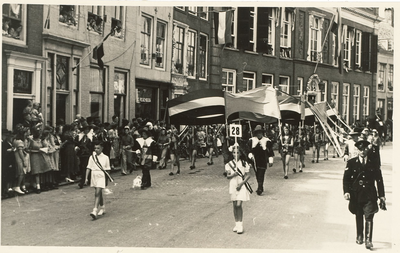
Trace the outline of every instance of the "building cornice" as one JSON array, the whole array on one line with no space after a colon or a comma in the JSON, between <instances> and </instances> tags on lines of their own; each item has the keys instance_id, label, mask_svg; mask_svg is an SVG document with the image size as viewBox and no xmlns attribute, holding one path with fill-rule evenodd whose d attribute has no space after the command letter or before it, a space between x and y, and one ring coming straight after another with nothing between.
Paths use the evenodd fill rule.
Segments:
<instances>
[{"instance_id":1,"label":"building cornice","mask_svg":"<svg viewBox=\"0 0 400 253\"><path fill-rule=\"evenodd\" d=\"M32 61L36 61L43 62L47 60L48 59L42 56L34 55L20 52L16 51L8 50L4 50L4 51L9 58L20 58L27 59Z\"/></svg>"},{"instance_id":2,"label":"building cornice","mask_svg":"<svg viewBox=\"0 0 400 253\"><path fill-rule=\"evenodd\" d=\"M54 41L71 45L76 46L83 48L89 47L90 45L90 44L83 41L81 41L65 37L48 32L43 32L42 34L44 39L46 40L50 40Z\"/></svg>"}]
</instances>

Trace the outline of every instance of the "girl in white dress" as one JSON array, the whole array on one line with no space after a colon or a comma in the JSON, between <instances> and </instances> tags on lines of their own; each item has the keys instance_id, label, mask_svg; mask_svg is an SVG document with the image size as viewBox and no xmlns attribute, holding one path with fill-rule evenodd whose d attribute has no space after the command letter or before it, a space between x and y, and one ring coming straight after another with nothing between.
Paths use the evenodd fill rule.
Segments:
<instances>
[{"instance_id":1,"label":"girl in white dress","mask_svg":"<svg viewBox=\"0 0 400 253\"><path fill-rule=\"evenodd\" d=\"M109 177L106 173L111 170L110 165L110 161L108 156L102 153L103 147L103 143L99 142L95 144L93 153L89 159L86 172L86 177L85 184L88 184L89 169L91 171L90 186L95 188L95 199L93 211L89 214L94 220L99 216L103 215L105 212L105 203L103 191L106 188Z\"/></svg>"},{"instance_id":2,"label":"girl in white dress","mask_svg":"<svg viewBox=\"0 0 400 253\"><path fill-rule=\"evenodd\" d=\"M233 203L233 211L236 224L234 228L233 227L233 232L237 232L239 234L243 233L243 214L242 201L250 201L250 193L251 189L249 185L246 184L250 177L250 165L246 161L246 156L241 148L237 144L232 147L233 159L225 165L225 170L227 174L227 179L230 179L229 186L229 194L231 195L231 199Z\"/></svg>"}]
</instances>

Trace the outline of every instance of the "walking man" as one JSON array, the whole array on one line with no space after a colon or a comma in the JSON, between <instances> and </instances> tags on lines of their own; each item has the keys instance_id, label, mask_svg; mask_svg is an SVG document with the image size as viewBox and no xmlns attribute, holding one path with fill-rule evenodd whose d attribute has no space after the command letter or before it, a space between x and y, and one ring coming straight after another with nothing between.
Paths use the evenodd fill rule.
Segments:
<instances>
[{"instance_id":1,"label":"walking man","mask_svg":"<svg viewBox=\"0 0 400 253\"><path fill-rule=\"evenodd\" d=\"M379 210L377 202L379 196L380 201L380 207L382 210L386 210L384 184L381 171L374 161L368 156L370 152L370 142L362 140L355 143L355 147L359 150L359 155L349 160L345 169L343 179L343 184L344 198L349 201L349 211L356 216L356 230L357 234L356 241L357 244L363 244L364 236L364 216L365 218L365 247L370 250L373 246L372 242L373 226L373 219L374 215ZM375 181L377 185L377 190L375 186Z\"/></svg>"},{"instance_id":2,"label":"walking man","mask_svg":"<svg viewBox=\"0 0 400 253\"><path fill-rule=\"evenodd\" d=\"M264 190L263 186L265 175L266 170L269 165L270 168L273 164L273 157L274 155L271 140L264 136L264 131L261 126L262 125L257 125L253 132L253 137L249 139L247 144L249 151L248 157L253 161L254 167L256 170L256 177L258 185L257 191L256 191L258 195L261 195Z\"/></svg>"}]
</instances>

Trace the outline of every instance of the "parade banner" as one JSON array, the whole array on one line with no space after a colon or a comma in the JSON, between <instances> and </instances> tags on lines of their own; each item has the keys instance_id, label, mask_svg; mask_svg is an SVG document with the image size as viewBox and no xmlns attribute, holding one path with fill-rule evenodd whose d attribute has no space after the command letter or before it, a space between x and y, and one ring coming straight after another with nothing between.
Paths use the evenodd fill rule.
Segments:
<instances>
[{"instance_id":1,"label":"parade banner","mask_svg":"<svg viewBox=\"0 0 400 253\"><path fill-rule=\"evenodd\" d=\"M237 118L260 122L268 123L275 122L282 117L281 115L275 89L271 87L263 86L245 92L234 94L226 92L225 95L225 115L228 120L232 120Z\"/></svg>"},{"instance_id":2,"label":"parade banner","mask_svg":"<svg viewBox=\"0 0 400 253\"><path fill-rule=\"evenodd\" d=\"M224 91L215 89L205 89L201 90L197 90L186 94L177 98L168 101L168 109L171 124L188 125L198 125L221 124L225 124L225 106Z\"/></svg>"}]
</instances>

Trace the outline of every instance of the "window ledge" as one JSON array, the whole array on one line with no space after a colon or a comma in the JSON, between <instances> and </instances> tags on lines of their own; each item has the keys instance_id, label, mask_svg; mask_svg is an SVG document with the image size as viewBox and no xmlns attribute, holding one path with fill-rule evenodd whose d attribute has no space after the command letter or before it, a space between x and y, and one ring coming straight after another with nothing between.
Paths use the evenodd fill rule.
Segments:
<instances>
[{"instance_id":1,"label":"window ledge","mask_svg":"<svg viewBox=\"0 0 400 253\"><path fill-rule=\"evenodd\" d=\"M199 78L199 80L203 81L207 81L207 78Z\"/></svg>"},{"instance_id":2,"label":"window ledge","mask_svg":"<svg viewBox=\"0 0 400 253\"><path fill-rule=\"evenodd\" d=\"M188 79L195 80L196 79L195 76L187 76Z\"/></svg>"},{"instance_id":3,"label":"window ledge","mask_svg":"<svg viewBox=\"0 0 400 253\"><path fill-rule=\"evenodd\" d=\"M239 52L239 49L235 48L227 47L224 48L231 51L234 51Z\"/></svg>"},{"instance_id":4,"label":"window ledge","mask_svg":"<svg viewBox=\"0 0 400 253\"><path fill-rule=\"evenodd\" d=\"M278 58L274 55L267 54L263 53L262 56L273 58L277 59L275 58Z\"/></svg>"},{"instance_id":5,"label":"window ledge","mask_svg":"<svg viewBox=\"0 0 400 253\"><path fill-rule=\"evenodd\" d=\"M279 57L279 59L284 60L293 61L293 59L292 58L284 57Z\"/></svg>"},{"instance_id":6,"label":"window ledge","mask_svg":"<svg viewBox=\"0 0 400 253\"><path fill-rule=\"evenodd\" d=\"M151 69L150 63L149 65L148 65L140 63L140 66L144 68Z\"/></svg>"},{"instance_id":7,"label":"window ledge","mask_svg":"<svg viewBox=\"0 0 400 253\"><path fill-rule=\"evenodd\" d=\"M59 22L60 25L71 29L77 30L77 25L68 24L61 22Z\"/></svg>"},{"instance_id":8,"label":"window ledge","mask_svg":"<svg viewBox=\"0 0 400 253\"><path fill-rule=\"evenodd\" d=\"M260 53L252 51L244 50L244 52L250 54L257 55Z\"/></svg>"},{"instance_id":9,"label":"window ledge","mask_svg":"<svg viewBox=\"0 0 400 253\"><path fill-rule=\"evenodd\" d=\"M28 48L28 47L25 42L25 41L18 40L14 39L10 40L10 38L4 38L3 36L2 41L2 43L14 46L16 46L24 48Z\"/></svg>"}]
</instances>

